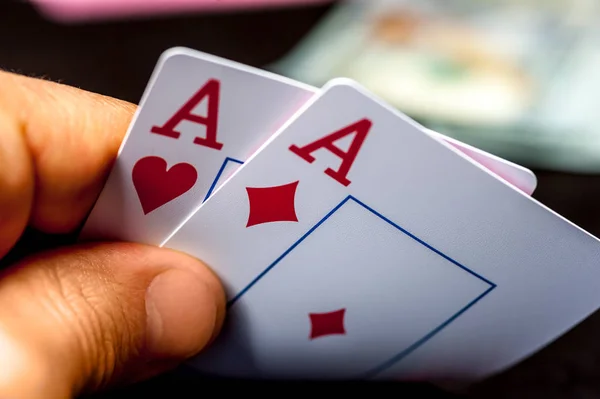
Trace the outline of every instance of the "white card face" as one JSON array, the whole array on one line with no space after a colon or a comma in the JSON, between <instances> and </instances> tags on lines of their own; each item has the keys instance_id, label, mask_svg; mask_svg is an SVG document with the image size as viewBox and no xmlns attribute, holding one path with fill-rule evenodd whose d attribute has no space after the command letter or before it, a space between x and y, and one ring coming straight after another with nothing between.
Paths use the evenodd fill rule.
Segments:
<instances>
[{"instance_id":1,"label":"white card face","mask_svg":"<svg viewBox=\"0 0 600 399\"><path fill-rule=\"evenodd\" d=\"M191 361L201 371L229 376L287 378L479 378L507 367L557 337L596 309L600 299L597 283L600 278L600 244L598 240L488 173L481 166L431 137L412 121L370 97L364 90L343 79L327 86L235 174L163 245L189 253L207 262L223 280L229 299L229 317L223 334L208 351Z\"/></svg>"},{"instance_id":2,"label":"white card face","mask_svg":"<svg viewBox=\"0 0 600 399\"><path fill-rule=\"evenodd\" d=\"M311 88L281 77L191 50L176 48L166 52L161 58L109 178L82 231L82 238L126 240L158 245L204 200L226 173L238 166L290 117L303 104L313 95Z\"/></svg>"},{"instance_id":3,"label":"white card face","mask_svg":"<svg viewBox=\"0 0 600 399\"><path fill-rule=\"evenodd\" d=\"M426 338L452 317L468 308L493 288L493 284L436 253L354 198L350 198L323 220L311 235L300 241L231 307L228 316L231 320L218 343L196 360L195 366L213 373L233 374L237 377L273 376L289 379L298 377L326 379L347 378L367 378L409 353L411 346ZM365 233L377 233L377 239L366 239ZM415 311L425 316L415 318Z\"/></svg>"},{"instance_id":4,"label":"white card face","mask_svg":"<svg viewBox=\"0 0 600 399\"><path fill-rule=\"evenodd\" d=\"M317 92L315 88L266 72L192 50L176 48L168 51L161 57L108 180L81 233L83 239L116 239L158 245L195 209L299 108ZM536 185L535 175L531 171L431 131L435 136L448 141L471 157L528 194L532 193Z\"/></svg>"}]
</instances>

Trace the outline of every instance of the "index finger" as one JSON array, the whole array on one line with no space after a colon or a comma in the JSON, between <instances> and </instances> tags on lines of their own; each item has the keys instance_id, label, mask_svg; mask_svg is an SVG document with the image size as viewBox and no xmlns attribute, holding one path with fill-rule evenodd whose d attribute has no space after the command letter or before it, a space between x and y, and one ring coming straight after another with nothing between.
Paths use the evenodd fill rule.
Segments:
<instances>
[{"instance_id":1,"label":"index finger","mask_svg":"<svg viewBox=\"0 0 600 399\"><path fill-rule=\"evenodd\" d=\"M28 223L39 230L50 233L65 233L75 229L90 210L100 191L136 108L133 104L56 83L0 71L0 210L0 256L6 253L14 244Z\"/></svg>"}]
</instances>

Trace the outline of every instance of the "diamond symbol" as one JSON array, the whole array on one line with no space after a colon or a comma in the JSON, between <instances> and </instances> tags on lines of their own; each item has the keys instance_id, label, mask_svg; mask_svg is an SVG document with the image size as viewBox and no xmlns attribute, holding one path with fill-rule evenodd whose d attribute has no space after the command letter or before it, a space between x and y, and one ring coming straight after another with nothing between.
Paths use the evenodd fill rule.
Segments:
<instances>
[{"instance_id":1,"label":"diamond symbol","mask_svg":"<svg viewBox=\"0 0 600 399\"><path fill-rule=\"evenodd\" d=\"M295 209L295 194L299 181L284 185L260 188L254 188L248 187L246 188L249 200L249 215L246 228L265 223L288 221L289 222L298 222Z\"/></svg>"},{"instance_id":2,"label":"diamond symbol","mask_svg":"<svg viewBox=\"0 0 600 399\"><path fill-rule=\"evenodd\" d=\"M309 316L311 324L311 332L310 339L312 340L321 337L331 335L345 335L346 333L344 325L344 320L346 309L344 308L332 312L324 313L310 313Z\"/></svg>"}]
</instances>

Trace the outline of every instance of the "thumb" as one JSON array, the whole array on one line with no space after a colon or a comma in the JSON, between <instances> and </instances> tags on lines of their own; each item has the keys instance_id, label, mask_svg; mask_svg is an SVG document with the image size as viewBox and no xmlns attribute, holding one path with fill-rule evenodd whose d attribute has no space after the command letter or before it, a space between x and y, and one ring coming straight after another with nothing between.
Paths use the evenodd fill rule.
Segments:
<instances>
[{"instance_id":1,"label":"thumb","mask_svg":"<svg viewBox=\"0 0 600 399\"><path fill-rule=\"evenodd\" d=\"M4 273L0 279L0 391L0 398L67 398L115 384L144 378L171 367L201 350L216 334L221 326L225 310L225 296L219 281L210 270L198 261L183 254L165 249L134 244L121 243L117 244L94 244L67 248L42 254L24 261Z\"/></svg>"}]
</instances>

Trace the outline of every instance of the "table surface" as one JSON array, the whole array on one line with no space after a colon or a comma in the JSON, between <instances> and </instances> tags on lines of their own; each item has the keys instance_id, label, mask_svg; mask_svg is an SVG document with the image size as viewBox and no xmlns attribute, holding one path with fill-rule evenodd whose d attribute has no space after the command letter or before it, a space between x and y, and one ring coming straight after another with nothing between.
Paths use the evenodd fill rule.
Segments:
<instances>
[{"instance_id":1,"label":"table surface","mask_svg":"<svg viewBox=\"0 0 600 399\"><path fill-rule=\"evenodd\" d=\"M259 67L274 61L291 49L328 10L329 6L237 13L184 16L66 26L54 24L43 19L29 5L19 2L0 2L0 68L61 81L68 84L133 102L138 102L159 54L171 46L186 46ZM596 313L555 342L508 371L463 391L469 397L583 398L600 396L600 340L595 339L600 332L600 313ZM600 176L583 176L535 170L540 180L535 198L595 235L600 235ZM182 373L167 375L145 384L103 397L121 397L151 393L207 389L207 385L215 384L224 389L237 388L241 382L222 381L210 383L187 378ZM49 240L35 232L29 232L24 240L5 262L9 262L36 247L67 241L72 237L60 237ZM394 385L397 392L433 389L428 387ZM245 383L251 388L265 392L264 384ZM267 392L282 392L278 385L269 385ZM303 384L310 389L322 389L321 385ZM369 393L374 388L368 384Z\"/></svg>"}]
</instances>

